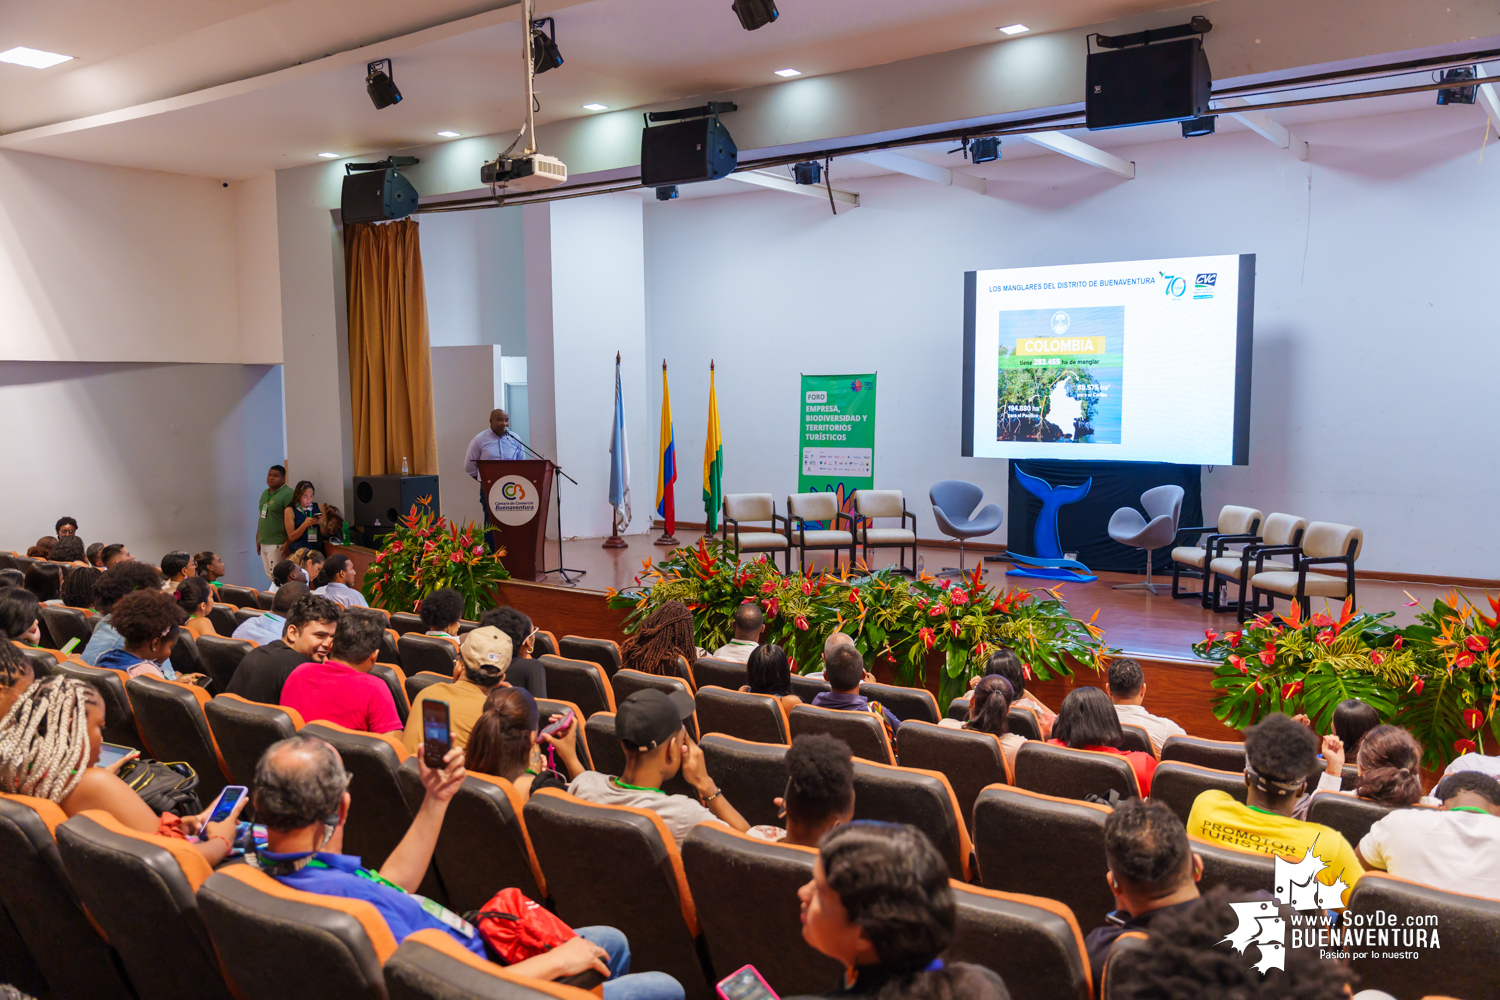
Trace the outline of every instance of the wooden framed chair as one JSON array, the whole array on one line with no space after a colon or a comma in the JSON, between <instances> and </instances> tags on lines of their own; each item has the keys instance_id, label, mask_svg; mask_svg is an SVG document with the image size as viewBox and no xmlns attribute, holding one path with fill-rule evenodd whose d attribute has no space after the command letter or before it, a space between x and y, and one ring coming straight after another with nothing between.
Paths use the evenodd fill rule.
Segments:
<instances>
[{"instance_id":1,"label":"wooden framed chair","mask_svg":"<svg viewBox=\"0 0 1500 1000\"><path fill-rule=\"evenodd\" d=\"M900 560L897 571L909 575L915 575L916 518L906 507L902 493L894 490L858 490L853 497L855 511L854 526L856 541L861 545L864 563L869 566L869 552L871 548L898 548ZM895 518L899 520L899 527L874 527L873 520L877 518ZM907 566L906 549L912 552L912 567ZM911 524L910 529L906 526L908 519Z\"/></svg>"},{"instance_id":2,"label":"wooden framed chair","mask_svg":"<svg viewBox=\"0 0 1500 1000\"><path fill-rule=\"evenodd\" d=\"M1308 524L1306 519L1287 514L1273 513L1267 517L1258 543L1246 543L1239 553L1225 553L1224 549L1229 543L1221 539L1210 554L1209 568L1212 609L1217 613L1235 611L1241 624L1259 610L1247 605L1247 589L1256 555L1262 546L1274 548L1289 546L1300 546ZM1295 565L1284 561L1270 560L1263 564L1268 571L1295 571ZM1225 600L1227 588L1238 583L1238 598L1232 602Z\"/></svg>"},{"instance_id":3,"label":"wooden framed chair","mask_svg":"<svg viewBox=\"0 0 1500 1000\"><path fill-rule=\"evenodd\" d=\"M1258 532L1263 516L1261 511L1252 508L1228 505L1221 509L1216 525L1178 527L1171 555L1173 563L1172 596L1176 599L1197 598L1204 607L1209 607L1208 565L1213 544L1221 538L1229 542L1259 542ZM1185 575L1202 579L1198 594L1179 590L1179 581ZM1206 534L1202 543L1187 544Z\"/></svg>"},{"instance_id":4,"label":"wooden framed chair","mask_svg":"<svg viewBox=\"0 0 1500 1000\"><path fill-rule=\"evenodd\" d=\"M789 519L777 514L772 494L734 494L723 497L722 510L721 539L727 544L732 544L736 560L744 553L769 554L774 565L774 555L779 552L785 554L786 572L790 573L791 532ZM771 524L770 530L745 531L741 526L742 522L762 522ZM777 522L783 526L781 532L776 530Z\"/></svg>"},{"instance_id":5,"label":"wooden framed chair","mask_svg":"<svg viewBox=\"0 0 1500 1000\"><path fill-rule=\"evenodd\" d=\"M807 551L833 551L836 565L839 551L845 549L849 551L849 565L853 566L855 555L854 527L851 515L840 510L837 497L833 492L815 492L789 495L787 501L790 522L788 539L790 545L799 551L799 568L805 571L805 558ZM823 529L808 529L808 521L821 522L831 526L847 522L849 530L828 527Z\"/></svg>"},{"instance_id":6,"label":"wooden framed chair","mask_svg":"<svg viewBox=\"0 0 1500 1000\"><path fill-rule=\"evenodd\" d=\"M1268 595L1265 610L1273 610L1275 596L1283 596L1300 603L1303 615L1310 613L1312 596L1341 600L1355 597L1355 562L1362 546L1363 530L1352 526L1322 522L1312 522L1307 527L1301 546L1266 546L1256 549L1256 569L1250 579L1253 607L1259 610L1261 595ZM1264 565L1267 555L1290 554L1295 570L1265 570ZM1342 567L1341 575L1308 572L1312 568L1326 565Z\"/></svg>"}]
</instances>

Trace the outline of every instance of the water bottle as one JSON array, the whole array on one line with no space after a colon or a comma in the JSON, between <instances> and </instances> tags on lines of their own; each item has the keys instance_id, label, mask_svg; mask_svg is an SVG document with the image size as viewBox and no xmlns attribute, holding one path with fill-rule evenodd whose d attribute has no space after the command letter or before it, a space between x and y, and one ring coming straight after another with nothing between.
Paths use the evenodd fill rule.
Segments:
<instances>
[{"instance_id":1,"label":"water bottle","mask_svg":"<svg viewBox=\"0 0 1500 1000\"><path fill-rule=\"evenodd\" d=\"M407 457L403 456L401 464L401 474L404 476L409 475L409 469Z\"/></svg>"}]
</instances>

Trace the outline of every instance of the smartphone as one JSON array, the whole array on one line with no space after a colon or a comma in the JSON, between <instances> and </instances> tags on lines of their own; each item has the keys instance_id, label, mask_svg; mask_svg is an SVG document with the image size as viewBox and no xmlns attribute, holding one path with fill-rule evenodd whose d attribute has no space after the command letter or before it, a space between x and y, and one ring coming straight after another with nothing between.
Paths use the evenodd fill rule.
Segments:
<instances>
[{"instance_id":1,"label":"smartphone","mask_svg":"<svg viewBox=\"0 0 1500 1000\"><path fill-rule=\"evenodd\" d=\"M140 755L140 750L126 746L107 743L101 743L100 756L96 766L108 767L120 761Z\"/></svg>"},{"instance_id":2,"label":"smartphone","mask_svg":"<svg viewBox=\"0 0 1500 1000\"><path fill-rule=\"evenodd\" d=\"M717 986L717 994L724 1000L781 1000L769 986L752 965L746 965L719 982Z\"/></svg>"},{"instance_id":3,"label":"smartphone","mask_svg":"<svg viewBox=\"0 0 1500 1000\"><path fill-rule=\"evenodd\" d=\"M553 721L541 730L540 736L555 736L567 728L574 718L574 713L571 709L567 709L564 714Z\"/></svg>"},{"instance_id":4,"label":"smartphone","mask_svg":"<svg viewBox=\"0 0 1500 1000\"><path fill-rule=\"evenodd\" d=\"M246 786L226 785L211 810L205 825L221 822L228 819L237 805L246 795L248 791Z\"/></svg>"},{"instance_id":5,"label":"smartphone","mask_svg":"<svg viewBox=\"0 0 1500 1000\"><path fill-rule=\"evenodd\" d=\"M452 746L448 702L428 699L423 701L422 712L424 762L429 768L440 769L444 767L444 757Z\"/></svg>"}]
</instances>

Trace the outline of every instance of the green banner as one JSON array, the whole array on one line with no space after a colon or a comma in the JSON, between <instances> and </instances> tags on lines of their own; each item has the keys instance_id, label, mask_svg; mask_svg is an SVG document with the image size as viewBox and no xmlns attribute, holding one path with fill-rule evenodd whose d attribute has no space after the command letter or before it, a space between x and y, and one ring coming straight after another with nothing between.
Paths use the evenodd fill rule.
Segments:
<instances>
[{"instance_id":1,"label":"green banner","mask_svg":"<svg viewBox=\"0 0 1500 1000\"><path fill-rule=\"evenodd\" d=\"M801 376L802 417L799 450L800 465L798 483L799 492L831 491L837 493L841 510L851 510L852 495L856 490L873 488L873 449L875 437L876 374Z\"/></svg>"}]
</instances>

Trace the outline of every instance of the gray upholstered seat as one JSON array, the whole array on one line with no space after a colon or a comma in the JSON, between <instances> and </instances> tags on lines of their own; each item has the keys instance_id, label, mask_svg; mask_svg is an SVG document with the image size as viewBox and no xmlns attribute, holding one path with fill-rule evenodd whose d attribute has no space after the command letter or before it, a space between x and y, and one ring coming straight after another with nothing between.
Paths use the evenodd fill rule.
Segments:
<instances>
[{"instance_id":1,"label":"gray upholstered seat","mask_svg":"<svg viewBox=\"0 0 1500 1000\"><path fill-rule=\"evenodd\" d=\"M959 541L959 566L955 568L944 568L939 575L961 575L965 573L965 542L969 539L986 535L998 530L1003 520L1003 512L998 504L991 503L976 511L983 498L983 488L969 482L958 480L943 480L933 485L928 492L937 526L942 533Z\"/></svg>"},{"instance_id":2,"label":"gray upholstered seat","mask_svg":"<svg viewBox=\"0 0 1500 1000\"><path fill-rule=\"evenodd\" d=\"M916 517L907 510L902 493L894 490L858 490L853 496L855 512L859 519L855 528L856 539L863 548L863 559L868 567L870 548L898 548L900 557L899 571L911 573L915 570L906 565L906 549L911 547L915 564L916 531ZM876 527L872 521L877 518L898 518L900 527ZM906 527L909 519L911 527Z\"/></svg>"},{"instance_id":3,"label":"gray upholstered seat","mask_svg":"<svg viewBox=\"0 0 1500 1000\"><path fill-rule=\"evenodd\" d=\"M743 553L771 553L782 552L786 554L786 571L790 573L790 550L792 546L789 519L776 513L774 500L771 494L730 494L723 498L721 536L725 542L731 544L736 558ZM769 523L769 530L746 530L742 525L746 523ZM777 522L784 526L779 532L776 528Z\"/></svg>"},{"instance_id":4,"label":"gray upholstered seat","mask_svg":"<svg viewBox=\"0 0 1500 1000\"><path fill-rule=\"evenodd\" d=\"M1185 492L1182 487L1174 485L1162 485L1147 491L1139 498L1146 517L1133 507L1121 507L1113 513L1107 527L1108 536L1119 544L1146 550L1146 580L1142 583L1116 584L1113 589L1144 589L1155 595L1158 587L1152 580L1154 550L1170 545L1175 538Z\"/></svg>"},{"instance_id":5,"label":"gray upholstered seat","mask_svg":"<svg viewBox=\"0 0 1500 1000\"><path fill-rule=\"evenodd\" d=\"M1362 548L1363 534L1361 529L1346 525L1312 521L1307 527L1300 551L1295 553L1297 570L1256 571L1250 580L1254 603L1258 605L1261 594L1281 595L1301 601L1304 613L1310 609L1310 598L1315 596L1340 600L1355 595L1354 564ZM1322 565L1338 566L1344 572L1340 575L1310 572L1310 568Z\"/></svg>"},{"instance_id":6,"label":"gray upholstered seat","mask_svg":"<svg viewBox=\"0 0 1500 1000\"><path fill-rule=\"evenodd\" d=\"M814 492L789 495L787 499L789 518L789 544L799 550L799 567L805 566L805 555L808 550L834 550L835 565L838 560L838 550L849 549L849 564L853 565L855 545L851 515L839 510L837 496L831 492ZM848 522L850 531L834 528L810 529L805 525L807 521L822 522L831 525Z\"/></svg>"}]
</instances>

